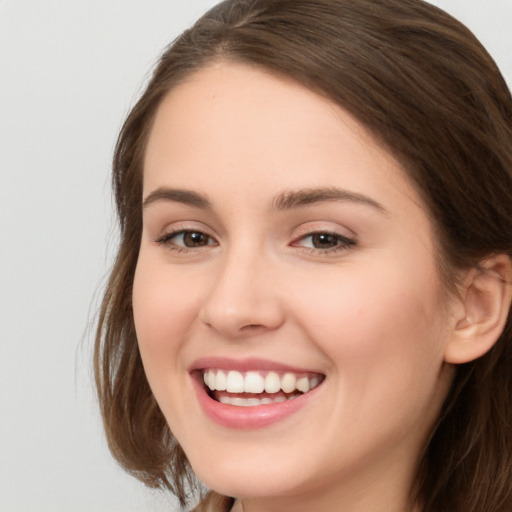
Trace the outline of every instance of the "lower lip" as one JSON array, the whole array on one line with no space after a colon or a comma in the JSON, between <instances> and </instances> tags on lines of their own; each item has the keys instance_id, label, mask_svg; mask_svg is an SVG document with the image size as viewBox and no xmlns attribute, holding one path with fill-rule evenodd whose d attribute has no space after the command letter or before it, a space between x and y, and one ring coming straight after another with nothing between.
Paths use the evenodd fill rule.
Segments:
<instances>
[{"instance_id":1,"label":"lower lip","mask_svg":"<svg viewBox=\"0 0 512 512\"><path fill-rule=\"evenodd\" d=\"M221 403L211 398L206 391L200 379L192 378L193 383L198 401L206 415L216 423L228 428L237 429L253 429L268 426L283 420L303 408L316 393L321 386L321 384L313 390L294 399L276 403L245 407Z\"/></svg>"}]
</instances>

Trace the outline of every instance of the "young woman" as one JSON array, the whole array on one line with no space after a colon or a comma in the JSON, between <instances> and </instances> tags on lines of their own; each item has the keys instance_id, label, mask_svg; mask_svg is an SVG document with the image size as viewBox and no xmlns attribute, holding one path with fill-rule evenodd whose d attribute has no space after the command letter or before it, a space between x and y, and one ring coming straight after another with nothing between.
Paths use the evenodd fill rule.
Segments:
<instances>
[{"instance_id":1,"label":"young woman","mask_svg":"<svg viewBox=\"0 0 512 512\"><path fill-rule=\"evenodd\" d=\"M512 285L512 96L492 60L468 29L437 8L418 0L229 0L212 9L165 51L144 94L127 118L116 148L113 177L121 230L120 248L102 306L96 345L96 378L108 441L113 454L127 470L151 486L172 489L184 506L198 479L213 491L197 506L197 511L434 512L510 512L512 508L512 334L510 316Z\"/></svg>"}]
</instances>

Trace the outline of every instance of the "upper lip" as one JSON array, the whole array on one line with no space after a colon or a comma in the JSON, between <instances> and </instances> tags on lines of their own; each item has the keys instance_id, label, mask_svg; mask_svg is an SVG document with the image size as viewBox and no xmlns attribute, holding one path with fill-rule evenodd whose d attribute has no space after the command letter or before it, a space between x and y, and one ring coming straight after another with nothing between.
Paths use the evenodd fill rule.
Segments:
<instances>
[{"instance_id":1,"label":"upper lip","mask_svg":"<svg viewBox=\"0 0 512 512\"><path fill-rule=\"evenodd\" d=\"M190 372L195 371L208 369L235 370L240 372L257 371L275 371L299 373L315 373L323 375L323 373L314 369L295 366L261 358L252 358L236 359L225 357L203 357L194 361L189 370Z\"/></svg>"}]
</instances>

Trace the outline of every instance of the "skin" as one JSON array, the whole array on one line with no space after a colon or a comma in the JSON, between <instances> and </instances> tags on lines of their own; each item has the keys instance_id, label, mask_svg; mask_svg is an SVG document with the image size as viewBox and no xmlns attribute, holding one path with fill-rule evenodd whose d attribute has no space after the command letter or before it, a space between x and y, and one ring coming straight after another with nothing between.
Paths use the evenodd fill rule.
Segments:
<instances>
[{"instance_id":1,"label":"skin","mask_svg":"<svg viewBox=\"0 0 512 512\"><path fill-rule=\"evenodd\" d=\"M144 168L144 195L143 232L133 291L134 318L141 354L149 383L170 426L199 478L215 491L238 498L234 510L250 512L300 511L333 512L412 512L409 495L417 460L453 378L453 367L444 362L445 349L453 338L460 307L448 300L437 269L432 225L420 200L397 161L343 109L295 83L242 64L220 62L201 70L170 92L159 108L148 142ZM193 389L190 368L198 358L207 356L240 359L255 357L323 373L325 380L305 406L277 423L254 429L231 429L215 423L204 414ZM315 201L290 208L275 208L276 196L290 191L335 188L357 195L348 199ZM209 208L160 193L165 188L191 191L210 201ZM203 234L199 246L186 247L189 240L179 233L184 230ZM321 248L311 233L336 233Z\"/></svg>"}]
</instances>

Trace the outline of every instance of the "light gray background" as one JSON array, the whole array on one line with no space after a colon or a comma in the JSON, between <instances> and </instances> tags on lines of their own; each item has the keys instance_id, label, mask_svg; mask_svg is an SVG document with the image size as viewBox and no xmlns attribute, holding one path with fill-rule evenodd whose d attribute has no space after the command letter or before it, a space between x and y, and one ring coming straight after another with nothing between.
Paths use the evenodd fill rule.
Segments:
<instances>
[{"instance_id":1,"label":"light gray background","mask_svg":"<svg viewBox=\"0 0 512 512\"><path fill-rule=\"evenodd\" d=\"M0 509L4 512L63 512L168 511L177 509L174 501L167 496L146 490L135 480L125 475L113 462L106 447L92 393L90 363L92 336L87 326L97 308L101 288L115 243L109 183L109 168L114 142L122 121L162 48L215 1L209 0L0 0ZM512 84L512 0L435 0L436 4L455 15L473 30L496 59L508 81Z\"/></svg>"}]
</instances>

